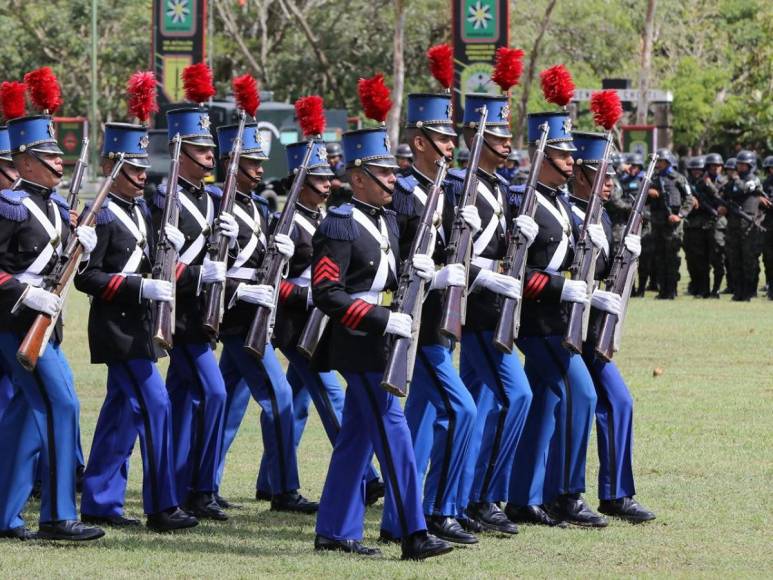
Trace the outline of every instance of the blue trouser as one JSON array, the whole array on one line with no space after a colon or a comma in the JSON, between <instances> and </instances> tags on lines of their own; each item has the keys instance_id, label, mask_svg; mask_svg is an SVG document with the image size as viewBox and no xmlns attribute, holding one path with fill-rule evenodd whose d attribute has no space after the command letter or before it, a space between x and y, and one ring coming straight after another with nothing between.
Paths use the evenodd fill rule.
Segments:
<instances>
[{"instance_id":1,"label":"blue trouser","mask_svg":"<svg viewBox=\"0 0 773 580\"><path fill-rule=\"evenodd\" d=\"M426 528L421 501L421 483L417 473L410 432L398 399L380 387L382 373L342 373L347 383L341 429L336 440L321 498L316 527L317 535L336 540L361 540L363 536L363 521L365 513L365 474L374 450L381 466L386 486L385 509L394 509L398 515L400 536L404 537Z\"/></svg>"},{"instance_id":2,"label":"blue trouser","mask_svg":"<svg viewBox=\"0 0 773 580\"><path fill-rule=\"evenodd\" d=\"M511 481L510 502L518 505L539 505L550 502L559 495L584 492L587 450L596 402L596 395L590 375L580 355L571 352L562 346L562 336L533 337L518 338L517 345L525 356L525 369L533 391L533 400L522 438L516 450L513 476Z\"/></svg>"},{"instance_id":3,"label":"blue trouser","mask_svg":"<svg viewBox=\"0 0 773 580\"><path fill-rule=\"evenodd\" d=\"M217 488L217 472L222 440L226 395L224 382L214 352L208 343L176 345L171 351L166 383L171 403L177 497L184 502L192 492L214 492Z\"/></svg>"},{"instance_id":4,"label":"blue trouser","mask_svg":"<svg viewBox=\"0 0 773 580\"><path fill-rule=\"evenodd\" d=\"M492 343L493 331L476 332L464 330L461 343L461 377L476 402L477 415L465 461L458 500L458 511L461 516L470 502L490 502L507 501L515 448L520 438L531 402L532 395L527 378L516 353L505 354L496 349Z\"/></svg>"},{"instance_id":5,"label":"blue trouser","mask_svg":"<svg viewBox=\"0 0 773 580\"><path fill-rule=\"evenodd\" d=\"M295 445L296 451L300 443L308 416L309 403L313 401L330 442L333 446L339 431L344 402L344 390L335 372L316 372L311 369L308 360L295 350L281 350L289 362L287 377L293 391L293 402ZM256 484L256 489L270 494L267 460L264 452ZM378 479L379 475L374 466L370 462L365 478L366 482ZM270 435L270 424L261 414L261 427L264 439Z\"/></svg>"},{"instance_id":6,"label":"blue trouser","mask_svg":"<svg viewBox=\"0 0 773 580\"><path fill-rule=\"evenodd\" d=\"M599 469L598 492L599 498L603 500L618 499L635 495L635 488L632 464L633 458L633 400L624 380L614 362L607 362L595 356L594 346L586 343L583 350L583 359L590 372L598 398L596 409L597 442L600 465Z\"/></svg>"},{"instance_id":7,"label":"blue trouser","mask_svg":"<svg viewBox=\"0 0 773 580\"><path fill-rule=\"evenodd\" d=\"M0 417L1 417L14 395L14 387L10 375L5 373L0 373Z\"/></svg>"},{"instance_id":8,"label":"blue trouser","mask_svg":"<svg viewBox=\"0 0 773 580\"><path fill-rule=\"evenodd\" d=\"M171 406L165 384L154 362L146 358L108 364L107 393L98 420L85 474L81 503L81 513L103 517L123 515L130 457L138 435L140 440L143 470L143 501L145 514L154 514L178 505L173 467L172 430Z\"/></svg>"},{"instance_id":9,"label":"blue trouser","mask_svg":"<svg viewBox=\"0 0 773 580\"><path fill-rule=\"evenodd\" d=\"M220 368L225 381L227 394L227 412L218 473L221 478L226 456L246 410L250 392L263 411L261 419L268 422L270 436L264 437L264 454L266 458L270 490L275 494L296 490L300 487L294 442L295 440L293 417L292 389L272 346L267 344L263 360L259 361L243 349L244 338L236 336L222 337L223 348L220 363Z\"/></svg>"},{"instance_id":10,"label":"blue trouser","mask_svg":"<svg viewBox=\"0 0 773 580\"><path fill-rule=\"evenodd\" d=\"M40 455L42 479L40 518L41 523L76 519L75 482L78 429L79 404L64 355L59 345L49 343L33 372L28 372L17 362L16 353L22 339L13 333L4 332L0 334L0 354L16 388L13 396L0 420L0 531L24 525L20 514L33 488L35 480L35 460Z\"/></svg>"},{"instance_id":11,"label":"blue trouser","mask_svg":"<svg viewBox=\"0 0 773 580\"><path fill-rule=\"evenodd\" d=\"M451 350L441 345L430 345L418 348L413 377L404 410L412 437L418 473L423 476L429 462L424 488L423 510L426 515L456 516L459 502L458 497L462 473L475 422L477 411L474 399L460 377L453 363ZM385 508L382 528L395 537L399 537L399 524L393 510Z\"/></svg>"}]
</instances>

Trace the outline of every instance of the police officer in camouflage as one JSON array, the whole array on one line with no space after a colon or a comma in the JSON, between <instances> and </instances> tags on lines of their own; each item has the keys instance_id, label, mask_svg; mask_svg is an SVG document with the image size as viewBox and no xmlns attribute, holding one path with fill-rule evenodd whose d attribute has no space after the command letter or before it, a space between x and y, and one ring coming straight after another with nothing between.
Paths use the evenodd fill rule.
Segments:
<instances>
[{"instance_id":1,"label":"police officer in camouflage","mask_svg":"<svg viewBox=\"0 0 773 580\"><path fill-rule=\"evenodd\" d=\"M773 209L768 202L765 206L766 215L763 221L763 225L767 230L764 235L763 254L763 261L765 269L767 292L767 296L769 300L773 300ZM773 198L773 155L765 158L763 162L763 169L765 176L763 183L763 189L769 203Z\"/></svg>"}]
</instances>

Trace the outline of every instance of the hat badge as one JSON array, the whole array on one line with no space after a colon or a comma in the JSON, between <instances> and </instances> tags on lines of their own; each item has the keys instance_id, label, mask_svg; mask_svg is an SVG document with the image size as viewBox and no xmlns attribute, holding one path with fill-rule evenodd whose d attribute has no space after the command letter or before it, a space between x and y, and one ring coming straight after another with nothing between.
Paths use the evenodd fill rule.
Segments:
<instances>
[{"instance_id":1,"label":"hat badge","mask_svg":"<svg viewBox=\"0 0 773 580\"><path fill-rule=\"evenodd\" d=\"M149 142L149 138L147 135L143 135L139 142L139 147L144 150L148 148Z\"/></svg>"},{"instance_id":2,"label":"hat badge","mask_svg":"<svg viewBox=\"0 0 773 580\"><path fill-rule=\"evenodd\" d=\"M323 145L322 145L318 147L317 151L317 155L318 159L322 161L326 161L327 159L327 151L325 146Z\"/></svg>"},{"instance_id":3,"label":"hat badge","mask_svg":"<svg viewBox=\"0 0 773 580\"><path fill-rule=\"evenodd\" d=\"M48 125L48 132L51 138L53 139L55 136L55 132L53 122L49 122Z\"/></svg>"},{"instance_id":4,"label":"hat badge","mask_svg":"<svg viewBox=\"0 0 773 580\"><path fill-rule=\"evenodd\" d=\"M452 113L452 106L450 102L449 102L446 107L446 111L445 111L447 119L451 119Z\"/></svg>"},{"instance_id":5,"label":"hat badge","mask_svg":"<svg viewBox=\"0 0 773 580\"><path fill-rule=\"evenodd\" d=\"M201 128L205 130L209 130L210 128L211 123L208 114L201 114L199 124Z\"/></svg>"},{"instance_id":6,"label":"hat badge","mask_svg":"<svg viewBox=\"0 0 773 580\"><path fill-rule=\"evenodd\" d=\"M572 121L570 117L567 117L563 122L562 126L564 133L571 133L572 129Z\"/></svg>"},{"instance_id":7,"label":"hat badge","mask_svg":"<svg viewBox=\"0 0 773 580\"><path fill-rule=\"evenodd\" d=\"M510 107L509 103L504 105L500 111L499 115L500 119L506 120L509 119L510 115Z\"/></svg>"}]
</instances>

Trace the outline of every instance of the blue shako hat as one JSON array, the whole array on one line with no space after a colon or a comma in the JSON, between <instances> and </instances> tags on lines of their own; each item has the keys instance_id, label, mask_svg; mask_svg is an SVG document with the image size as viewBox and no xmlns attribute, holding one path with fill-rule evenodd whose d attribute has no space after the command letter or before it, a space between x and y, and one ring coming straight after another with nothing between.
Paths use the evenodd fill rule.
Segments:
<instances>
[{"instance_id":1,"label":"blue shako hat","mask_svg":"<svg viewBox=\"0 0 773 580\"><path fill-rule=\"evenodd\" d=\"M601 133L587 132L575 132L573 135L573 141L576 148L572 153L573 158L576 166L581 167L586 166L591 170L596 171L598 166L602 161L607 141L606 135ZM611 162L607 166L607 175L614 176L615 172Z\"/></svg>"},{"instance_id":2,"label":"blue shako hat","mask_svg":"<svg viewBox=\"0 0 773 580\"><path fill-rule=\"evenodd\" d=\"M358 167L364 165L378 166L387 168L398 169L396 161L392 153L386 127L380 127L347 132L342 135L342 144L346 168Z\"/></svg>"},{"instance_id":3,"label":"blue shako hat","mask_svg":"<svg viewBox=\"0 0 773 580\"><path fill-rule=\"evenodd\" d=\"M8 129L4 126L0 126L0 159L8 161L12 161L11 152L11 148Z\"/></svg>"},{"instance_id":4,"label":"blue shako hat","mask_svg":"<svg viewBox=\"0 0 773 580\"><path fill-rule=\"evenodd\" d=\"M210 147L214 148L216 146L211 133L210 127L211 123L207 108L203 107L192 107L187 107L169 110L166 112L169 142L171 143L177 133L180 134L182 143L187 143L199 146Z\"/></svg>"},{"instance_id":5,"label":"blue shako hat","mask_svg":"<svg viewBox=\"0 0 773 580\"><path fill-rule=\"evenodd\" d=\"M7 126L12 154L30 151L44 153L63 154L55 138L55 133L52 118L48 115L36 115L11 119Z\"/></svg>"},{"instance_id":6,"label":"blue shako hat","mask_svg":"<svg viewBox=\"0 0 773 580\"><path fill-rule=\"evenodd\" d=\"M123 152L125 162L141 168L146 168L150 167L149 157L147 151L149 140L146 126L126 123L106 123L104 129L104 137L101 155L106 158L113 159Z\"/></svg>"},{"instance_id":7,"label":"blue shako hat","mask_svg":"<svg viewBox=\"0 0 773 580\"><path fill-rule=\"evenodd\" d=\"M510 120L511 112L509 102L509 97L506 95L494 95L482 93L471 93L465 95L464 113L463 122L465 128L476 128L480 120L480 109L485 105L488 110L485 132L494 136L507 137L511 137Z\"/></svg>"},{"instance_id":8,"label":"blue shako hat","mask_svg":"<svg viewBox=\"0 0 773 580\"><path fill-rule=\"evenodd\" d=\"M319 140L315 140L308 167L308 175L328 177L334 177L335 175L331 169L327 159L328 153L324 142ZM287 145L286 148L288 170L291 175L299 168L303 161L307 149L308 141L304 141Z\"/></svg>"},{"instance_id":9,"label":"blue shako hat","mask_svg":"<svg viewBox=\"0 0 773 580\"><path fill-rule=\"evenodd\" d=\"M571 118L568 112L557 112L548 112L532 113L528 115L528 139L530 144L538 143L541 133L540 126L547 122L549 127L548 137L546 147L567 151L575 151L575 147L573 143L572 128L572 123Z\"/></svg>"},{"instance_id":10,"label":"blue shako hat","mask_svg":"<svg viewBox=\"0 0 773 580\"><path fill-rule=\"evenodd\" d=\"M243 133L242 139L243 143L241 157L250 159L263 161L269 159L263 150L259 133L257 123L246 123ZM235 139L238 132L238 124L217 127L217 133L219 152L219 157L222 159L229 157Z\"/></svg>"},{"instance_id":11,"label":"blue shako hat","mask_svg":"<svg viewBox=\"0 0 773 580\"><path fill-rule=\"evenodd\" d=\"M453 125L453 117L452 98L450 94L431 94L418 93L407 95L407 105L406 128L422 128L446 135L456 137L457 135Z\"/></svg>"}]
</instances>

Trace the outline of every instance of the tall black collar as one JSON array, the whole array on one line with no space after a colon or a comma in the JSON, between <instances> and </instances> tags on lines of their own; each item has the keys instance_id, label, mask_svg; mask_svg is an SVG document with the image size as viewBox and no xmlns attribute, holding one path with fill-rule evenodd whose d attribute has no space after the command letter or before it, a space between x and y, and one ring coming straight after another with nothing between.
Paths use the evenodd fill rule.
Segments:
<instances>
[{"instance_id":1,"label":"tall black collar","mask_svg":"<svg viewBox=\"0 0 773 580\"><path fill-rule=\"evenodd\" d=\"M206 193L204 184L203 182L198 185L193 184L184 178L180 176L178 183L183 190L199 198Z\"/></svg>"},{"instance_id":2,"label":"tall black collar","mask_svg":"<svg viewBox=\"0 0 773 580\"><path fill-rule=\"evenodd\" d=\"M375 220L379 217L384 215L384 211L383 207L371 205L356 198L352 198L352 204L358 209Z\"/></svg>"},{"instance_id":3,"label":"tall black collar","mask_svg":"<svg viewBox=\"0 0 773 580\"><path fill-rule=\"evenodd\" d=\"M308 217L315 221L320 219L321 215L321 211L311 209L303 205L299 202L296 202L296 210L303 215Z\"/></svg>"},{"instance_id":4,"label":"tall black collar","mask_svg":"<svg viewBox=\"0 0 773 580\"><path fill-rule=\"evenodd\" d=\"M110 202L115 204L124 209L131 210L137 205L137 198L128 199L114 192L109 193Z\"/></svg>"},{"instance_id":5,"label":"tall black collar","mask_svg":"<svg viewBox=\"0 0 773 580\"><path fill-rule=\"evenodd\" d=\"M26 191L28 193L35 194L41 196L47 200L53 192L53 189L47 188L41 185L24 179L20 179L16 188L22 190Z\"/></svg>"},{"instance_id":6,"label":"tall black collar","mask_svg":"<svg viewBox=\"0 0 773 580\"><path fill-rule=\"evenodd\" d=\"M427 188L431 186L434 181L420 171L413 164L410 169L410 172L423 188Z\"/></svg>"}]
</instances>

